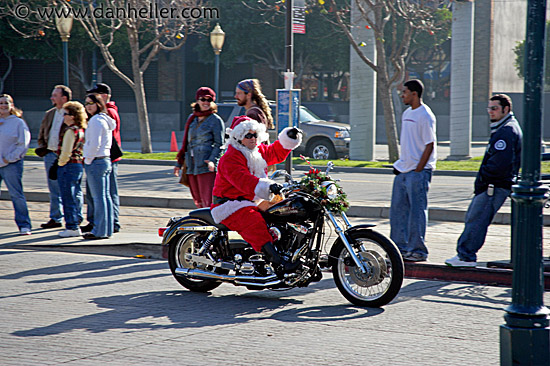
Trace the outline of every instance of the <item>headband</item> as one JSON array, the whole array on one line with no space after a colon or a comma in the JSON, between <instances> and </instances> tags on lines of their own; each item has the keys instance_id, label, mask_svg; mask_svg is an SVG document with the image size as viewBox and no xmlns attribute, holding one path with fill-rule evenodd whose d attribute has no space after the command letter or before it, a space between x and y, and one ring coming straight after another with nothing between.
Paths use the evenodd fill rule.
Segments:
<instances>
[{"instance_id":1,"label":"headband","mask_svg":"<svg viewBox=\"0 0 550 366\"><path fill-rule=\"evenodd\" d=\"M252 79L247 79L242 81L237 84L237 88L241 89L243 91L247 94L250 92L252 92L254 89L254 84Z\"/></svg>"}]
</instances>

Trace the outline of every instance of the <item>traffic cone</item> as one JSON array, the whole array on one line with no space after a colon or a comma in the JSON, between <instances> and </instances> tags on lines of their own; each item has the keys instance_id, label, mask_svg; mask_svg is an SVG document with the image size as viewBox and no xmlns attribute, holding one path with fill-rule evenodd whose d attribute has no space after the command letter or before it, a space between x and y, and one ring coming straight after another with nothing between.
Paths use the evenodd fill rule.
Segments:
<instances>
[{"instance_id":1,"label":"traffic cone","mask_svg":"<svg viewBox=\"0 0 550 366\"><path fill-rule=\"evenodd\" d=\"M175 131L172 131L171 137L170 148L170 152L177 152L179 151L176 139L176 136Z\"/></svg>"}]
</instances>

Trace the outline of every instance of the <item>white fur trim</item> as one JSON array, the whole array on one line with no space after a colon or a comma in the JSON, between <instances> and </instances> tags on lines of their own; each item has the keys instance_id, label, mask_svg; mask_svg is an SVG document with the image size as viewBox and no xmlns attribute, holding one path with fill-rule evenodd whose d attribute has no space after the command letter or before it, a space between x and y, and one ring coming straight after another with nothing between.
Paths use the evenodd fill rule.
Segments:
<instances>
[{"instance_id":1,"label":"white fur trim","mask_svg":"<svg viewBox=\"0 0 550 366\"><path fill-rule=\"evenodd\" d=\"M278 137L278 138L280 142L283 147L284 148L288 150L292 150L296 148L301 145L302 139L302 134L297 134L297 139L292 139L288 137L287 132L293 128L291 127L287 127L282 130Z\"/></svg>"},{"instance_id":2,"label":"white fur trim","mask_svg":"<svg viewBox=\"0 0 550 366\"><path fill-rule=\"evenodd\" d=\"M248 149L248 148L236 141L230 139L229 142L230 145L243 154L247 161L247 166L251 174L259 178L266 178L267 176L266 172L267 168L267 163L261 155L257 147L253 150Z\"/></svg>"},{"instance_id":3,"label":"white fur trim","mask_svg":"<svg viewBox=\"0 0 550 366\"><path fill-rule=\"evenodd\" d=\"M255 202L247 201L230 200L222 204L211 209L211 214L213 219L215 223L219 224L219 223L227 218L240 209L246 207L252 206L256 206Z\"/></svg>"},{"instance_id":4,"label":"white fur trim","mask_svg":"<svg viewBox=\"0 0 550 366\"><path fill-rule=\"evenodd\" d=\"M254 192L256 196L262 199L266 200L270 200L270 197L271 193L269 189L269 186L274 183L275 183L275 181L265 178L261 178L255 188Z\"/></svg>"},{"instance_id":5,"label":"white fur trim","mask_svg":"<svg viewBox=\"0 0 550 366\"><path fill-rule=\"evenodd\" d=\"M255 120L249 119L240 123L232 129L229 133L230 138L236 141L241 141L247 133L251 130L257 132L258 135L257 140L258 143L269 140L269 136L264 125Z\"/></svg>"}]
</instances>

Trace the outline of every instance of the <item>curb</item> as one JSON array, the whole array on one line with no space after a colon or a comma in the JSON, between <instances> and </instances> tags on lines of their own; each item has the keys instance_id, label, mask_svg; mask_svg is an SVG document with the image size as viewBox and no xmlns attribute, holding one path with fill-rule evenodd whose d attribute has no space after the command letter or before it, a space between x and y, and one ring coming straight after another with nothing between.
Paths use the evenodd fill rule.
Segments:
<instances>
[{"instance_id":1,"label":"curb","mask_svg":"<svg viewBox=\"0 0 550 366\"><path fill-rule=\"evenodd\" d=\"M393 170L389 168L352 167L335 167L331 170L337 173L357 173L380 174L393 174ZM145 165L174 166L174 161L168 160L135 159L126 159L122 158L118 164ZM458 176L475 177L478 172L468 171L458 171L436 170L432 174L440 176ZM309 166L305 165L293 165L293 170L300 171L309 171ZM24 160L33 161L42 161L43 159L37 156L26 156ZM278 164L277 169L284 169L284 164ZM325 166L316 166L322 171Z\"/></svg>"},{"instance_id":2,"label":"curb","mask_svg":"<svg viewBox=\"0 0 550 366\"><path fill-rule=\"evenodd\" d=\"M405 277L415 279L439 281L463 283L472 283L493 286L512 287L513 270L509 269L480 267L470 268L455 268L444 265L429 263L423 263L405 262ZM63 251L72 253L129 257L139 259L149 259L167 261L162 256L161 244L151 244L130 243L126 244L88 245L44 245L36 244L14 245L12 248L27 250ZM544 272L544 286L545 290L550 290L550 272Z\"/></svg>"},{"instance_id":3,"label":"curb","mask_svg":"<svg viewBox=\"0 0 550 366\"><path fill-rule=\"evenodd\" d=\"M455 282L476 283L485 285L511 287L512 285L513 269L507 269L480 267L470 268L454 268L446 265L442 265L427 263L417 263L405 262L405 277L418 279L437 280L451 282ZM550 272L544 272L544 290L550 290Z\"/></svg>"},{"instance_id":4,"label":"curb","mask_svg":"<svg viewBox=\"0 0 550 366\"><path fill-rule=\"evenodd\" d=\"M172 198L134 196L120 195L120 206L150 207L161 208L184 209L196 209L192 198ZM389 219L389 207L353 204L346 214L351 217L360 217ZM428 209L429 220L437 221L456 222L464 222L466 210L452 209L448 209L433 207ZM34 202L49 202L49 195L45 192L24 192L27 201ZM494 224L503 224L507 225L511 224L511 213L505 212L498 212L493 221ZM9 192L6 190L0 190L0 200L10 200ZM550 213L543 215L543 225L547 226L550 225Z\"/></svg>"}]
</instances>

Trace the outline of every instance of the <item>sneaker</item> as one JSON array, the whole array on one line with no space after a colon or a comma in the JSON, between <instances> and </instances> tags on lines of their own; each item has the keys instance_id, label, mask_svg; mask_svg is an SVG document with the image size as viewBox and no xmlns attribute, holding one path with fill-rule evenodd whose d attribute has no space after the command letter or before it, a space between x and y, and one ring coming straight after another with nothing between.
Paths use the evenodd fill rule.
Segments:
<instances>
[{"instance_id":1,"label":"sneaker","mask_svg":"<svg viewBox=\"0 0 550 366\"><path fill-rule=\"evenodd\" d=\"M58 233L59 236L64 238L71 237L77 237L82 235L81 231L79 228L74 230L67 229Z\"/></svg>"},{"instance_id":2,"label":"sneaker","mask_svg":"<svg viewBox=\"0 0 550 366\"><path fill-rule=\"evenodd\" d=\"M93 227L94 226L90 223L88 223L88 224L84 226L80 226L80 229L82 233L87 233L92 231Z\"/></svg>"},{"instance_id":3,"label":"sneaker","mask_svg":"<svg viewBox=\"0 0 550 366\"><path fill-rule=\"evenodd\" d=\"M82 235L85 240L96 240L103 239L107 239L110 237L102 237L96 236L90 232L91 233L85 233Z\"/></svg>"},{"instance_id":4,"label":"sneaker","mask_svg":"<svg viewBox=\"0 0 550 366\"><path fill-rule=\"evenodd\" d=\"M455 256L447 260L446 259L445 264L452 267L476 267L478 262L474 261L462 261L457 254L456 256Z\"/></svg>"},{"instance_id":5,"label":"sneaker","mask_svg":"<svg viewBox=\"0 0 550 366\"><path fill-rule=\"evenodd\" d=\"M42 228L46 229L53 228L57 228L62 227L62 224L59 222L57 222L52 219L51 219L46 223L44 223L40 225Z\"/></svg>"},{"instance_id":6,"label":"sneaker","mask_svg":"<svg viewBox=\"0 0 550 366\"><path fill-rule=\"evenodd\" d=\"M419 253L413 252L409 252L403 255L403 259L404 261L415 262L420 262L425 261L427 260L427 256L424 255Z\"/></svg>"},{"instance_id":7,"label":"sneaker","mask_svg":"<svg viewBox=\"0 0 550 366\"><path fill-rule=\"evenodd\" d=\"M31 230L32 229L28 228L25 227L20 229L20 235L31 235Z\"/></svg>"}]
</instances>

